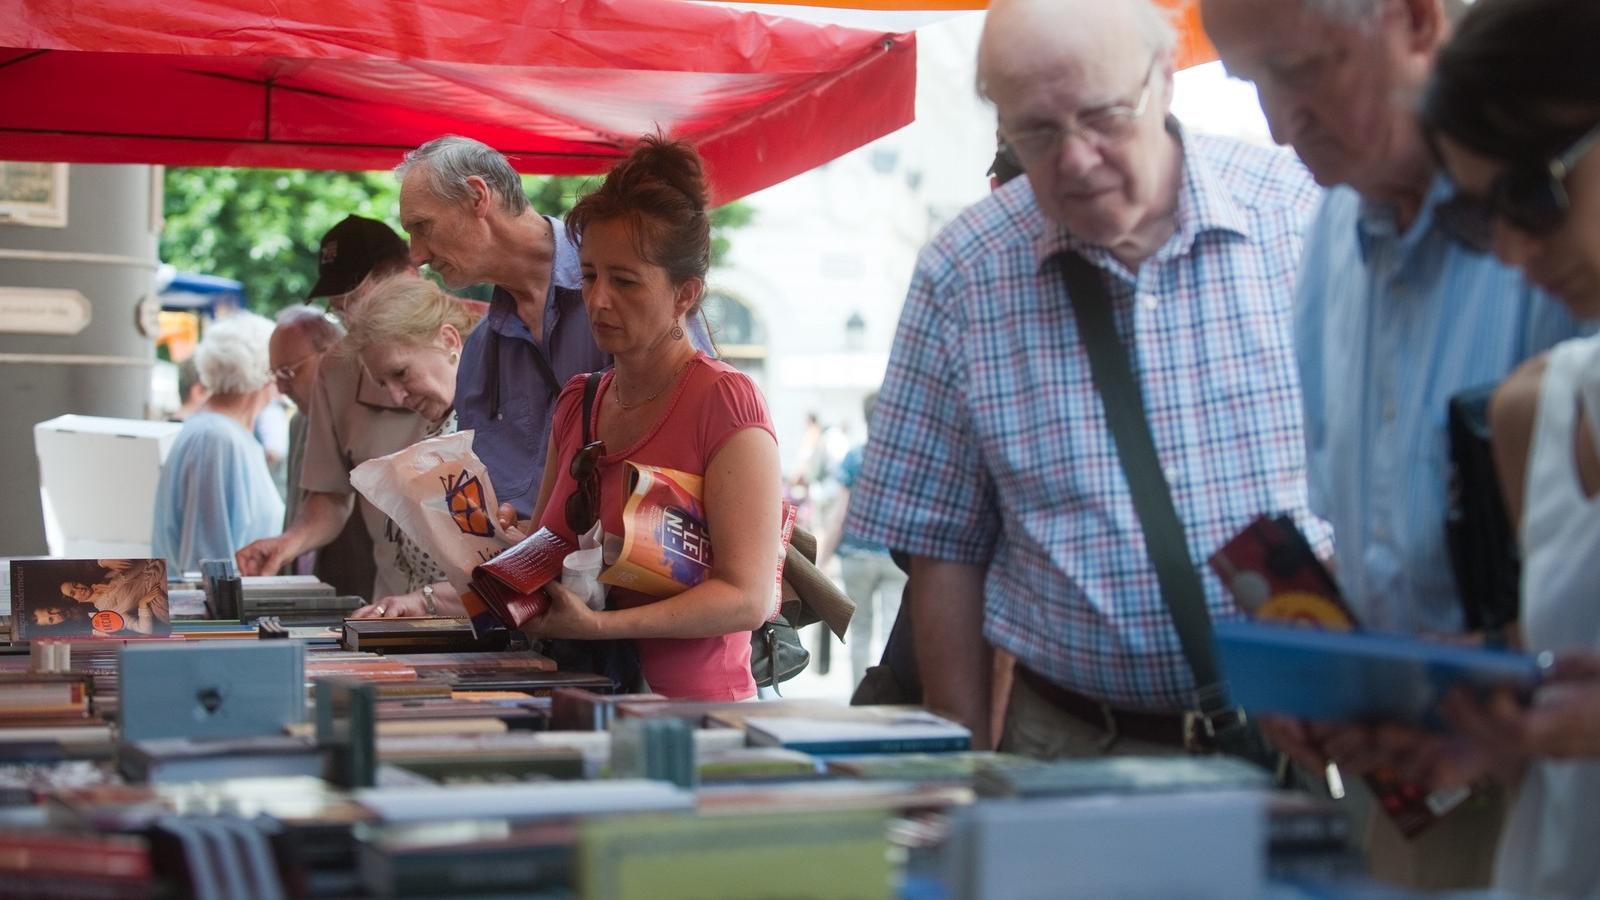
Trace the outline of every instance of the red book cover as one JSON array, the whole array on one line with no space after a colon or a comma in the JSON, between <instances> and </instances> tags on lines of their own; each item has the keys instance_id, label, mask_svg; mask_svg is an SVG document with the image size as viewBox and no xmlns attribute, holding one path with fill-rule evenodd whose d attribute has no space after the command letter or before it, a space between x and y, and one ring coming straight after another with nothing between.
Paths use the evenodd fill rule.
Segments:
<instances>
[{"instance_id":1,"label":"red book cover","mask_svg":"<svg viewBox=\"0 0 1600 900\"><path fill-rule=\"evenodd\" d=\"M775 581L775 590L773 608L767 622L775 622L781 616L783 596L783 575L788 549L791 543L797 516L797 508L786 501L782 503L782 515Z\"/></svg>"},{"instance_id":2,"label":"red book cover","mask_svg":"<svg viewBox=\"0 0 1600 900\"><path fill-rule=\"evenodd\" d=\"M483 628L497 625L515 630L548 609L549 601L542 588L550 582L560 578L565 557L577 549L576 545L544 527L473 570L471 589L463 598L475 633L481 636Z\"/></svg>"}]
</instances>

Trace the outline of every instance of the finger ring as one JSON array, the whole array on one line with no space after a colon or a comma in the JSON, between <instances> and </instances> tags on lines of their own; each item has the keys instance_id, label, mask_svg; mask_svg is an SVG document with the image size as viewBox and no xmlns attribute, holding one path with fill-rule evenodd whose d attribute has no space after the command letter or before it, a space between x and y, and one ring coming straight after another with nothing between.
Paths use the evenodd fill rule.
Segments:
<instances>
[{"instance_id":1,"label":"finger ring","mask_svg":"<svg viewBox=\"0 0 1600 900\"><path fill-rule=\"evenodd\" d=\"M386 607L382 605L376 605L375 608L376 613L381 616L385 614L386 610Z\"/></svg>"}]
</instances>

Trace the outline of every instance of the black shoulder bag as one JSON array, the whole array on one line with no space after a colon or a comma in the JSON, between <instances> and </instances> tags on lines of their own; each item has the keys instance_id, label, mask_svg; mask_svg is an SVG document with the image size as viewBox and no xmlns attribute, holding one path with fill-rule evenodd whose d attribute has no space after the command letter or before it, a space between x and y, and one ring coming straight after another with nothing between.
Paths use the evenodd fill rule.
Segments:
<instances>
[{"instance_id":1,"label":"black shoulder bag","mask_svg":"<svg viewBox=\"0 0 1600 900\"><path fill-rule=\"evenodd\" d=\"M1093 379L1142 530L1147 552L1197 687L1196 704L1204 734L1223 752L1272 767L1272 755L1253 728L1248 726L1243 711L1230 702L1227 686L1213 653L1212 624L1198 571L1190 555L1182 522L1178 516L1147 422L1141 388L1115 324L1113 303L1099 271L1079 254L1067 250L1058 255L1082 344L1088 355Z\"/></svg>"},{"instance_id":2,"label":"black shoulder bag","mask_svg":"<svg viewBox=\"0 0 1600 900\"><path fill-rule=\"evenodd\" d=\"M559 670L586 672L607 677L616 685L616 691L624 693L637 692L642 682L642 669L636 646L631 639L591 640L551 639L543 651L555 661ZM585 376L581 415L582 427L582 447L592 442L592 410L601 372L595 372ZM547 460L546 465L561 464L561 460Z\"/></svg>"},{"instance_id":3,"label":"black shoulder bag","mask_svg":"<svg viewBox=\"0 0 1600 900\"><path fill-rule=\"evenodd\" d=\"M1449 400L1448 422L1451 462L1445 528L1466 629L1498 635L1519 616L1521 563L1516 531L1506 510L1491 447L1487 411L1489 399L1497 385L1487 385L1459 392Z\"/></svg>"}]
</instances>

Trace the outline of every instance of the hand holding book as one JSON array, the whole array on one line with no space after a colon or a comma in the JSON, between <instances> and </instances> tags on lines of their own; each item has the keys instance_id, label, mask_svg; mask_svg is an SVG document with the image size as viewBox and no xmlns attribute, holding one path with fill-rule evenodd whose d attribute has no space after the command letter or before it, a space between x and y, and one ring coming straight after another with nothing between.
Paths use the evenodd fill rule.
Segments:
<instances>
[{"instance_id":1,"label":"hand holding book","mask_svg":"<svg viewBox=\"0 0 1600 900\"><path fill-rule=\"evenodd\" d=\"M1386 761L1421 781L1439 787L1468 784L1486 775L1506 783L1516 783L1531 757L1574 758L1600 756L1600 656L1581 651L1556 659L1530 701L1513 691L1501 690L1479 695L1463 691L1454 692L1441 703L1441 713L1453 733L1446 738L1409 729L1384 728L1379 736Z\"/></svg>"},{"instance_id":2,"label":"hand holding book","mask_svg":"<svg viewBox=\"0 0 1600 900\"><path fill-rule=\"evenodd\" d=\"M1211 568L1231 591L1241 610L1258 621L1297 626L1289 628L1220 622L1215 636L1234 697L1260 724L1263 735L1307 771L1325 773L1331 796L1342 795L1342 773L1363 777L1383 808L1406 835L1418 834L1468 795L1466 788L1427 793L1420 785L1470 782L1437 777L1427 769L1461 757L1457 742L1430 734L1448 723L1450 702L1440 704L1452 687L1471 685L1473 694L1483 698L1502 685L1525 697L1539 677L1531 658L1404 637L1363 633L1334 581L1289 518L1262 516L1211 557ZM1467 766L1481 774L1494 766Z\"/></svg>"},{"instance_id":3,"label":"hand holding book","mask_svg":"<svg viewBox=\"0 0 1600 900\"><path fill-rule=\"evenodd\" d=\"M1547 676L1547 682L1536 694L1525 725L1529 745L1532 752L1555 757L1600 757L1600 655L1589 650L1557 656Z\"/></svg>"},{"instance_id":4,"label":"hand holding book","mask_svg":"<svg viewBox=\"0 0 1600 900\"><path fill-rule=\"evenodd\" d=\"M475 633L481 635L496 626L517 629L546 612L551 602L544 589L561 576L563 559L577 547L548 529L542 528L473 570L469 590L462 598Z\"/></svg>"}]
</instances>

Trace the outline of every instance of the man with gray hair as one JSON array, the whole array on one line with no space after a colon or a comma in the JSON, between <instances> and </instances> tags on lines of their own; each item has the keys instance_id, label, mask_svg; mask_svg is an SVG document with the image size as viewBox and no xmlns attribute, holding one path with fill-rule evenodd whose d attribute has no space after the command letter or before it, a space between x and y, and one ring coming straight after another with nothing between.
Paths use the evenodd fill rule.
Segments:
<instances>
[{"instance_id":1,"label":"man with gray hair","mask_svg":"<svg viewBox=\"0 0 1600 900\"><path fill-rule=\"evenodd\" d=\"M549 420L556 397L570 376L603 368L608 361L595 345L583 303L577 250L560 220L534 212L523 191L520 177L501 154L476 140L446 135L411 151L399 168L401 225L409 233L411 263L430 266L452 290L483 282L496 285L488 314L466 340L457 376L456 407L460 429L474 431L474 450L488 470L498 500L514 505L520 519L530 517L536 498L548 443Z\"/></svg>"},{"instance_id":2,"label":"man with gray hair","mask_svg":"<svg viewBox=\"0 0 1600 900\"><path fill-rule=\"evenodd\" d=\"M269 347L271 370L279 391L294 403L297 411L290 425L285 530L295 522L304 493L301 487L301 472L315 387L324 356L342 340L345 330L337 320L317 307L299 303L279 311ZM343 595L370 596L374 574L371 541L359 516L350 516L335 541L317 551L311 571Z\"/></svg>"},{"instance_id":3,"label":"man with gray hair","mask_svg":"<svg viewBox=\"0 0 1600 900\"><path fill-rule=\"evenodd\" d=\"M549 441L549 423L557 396L570 377L608 367L610 359L595 346L582 296L582 280L577 249L561 220L534 211L523 192L520 177L501 153L471 138L444 135L410 152L399 168L401 225L410 235L412 264L429 266L452 290L483 282L495 285L488 313L466 341L458 371L455 404L461 430L474 430L474 451L486 466L498 500L515 508L518 518L528 518L536 501ZM690 340L700 349L711 349L702 321L690 320Z\"/></svg>"},{"instance_id":4,"label":"man with gray hair","mask_svg":"<svg viewBox=\"0 0 1600 900\"><path fill-rule=\"evenodd\" d=\"M1445 538L1450 452L1445 417L1454 394L1502 381L1519 363L1577 332L1575 324L1560 305L1528 284L1519 272L1452 240L1448 180L1440 175L1414 111L1435 55L1450 32L1451 10L1444 0L1202 0L1203 23L1231 74L1254 82L1275 141L1291 145L1328 192L1308 233L1308 250L1297 285L1295 339L1305 406L1312 508L1334 527L1336 578L1360 622L1377 630L1446 634L1461 632L1465 617ZM1426 889L1486 884L1501 810L1498 796L1480 796L1412 840L1403 840L1384 816L1374 817L1370 854L1376 874ZM1327 756L1359 770L1367 736L1357 729L1317 747L1295 723L1269 723L1267 734L1310 771L1321 772Z\"/></svg>"},{"instance_id":5,"label":"man with gray hair","mask_svg":"<svg viewBox=\"0 0 1600 900\"><path fill-rule=\"evenodd\" d=\"M923 250L907 295L846 528L911 556L910 610L925 703L970 727L976 748L990 747L990 644L1017 657L1000 747L1041 757L1214 751L1219 745L1198 714L1208 706L1188 654L1192 623L1241 615L1202 561L1263 511L1290 512L1320 546L1328 535L1308 512L1288 300L1305 222L1318 196L1308 176L1286 153L1187 132L1171 115L1175 34L1150 0L996 0L989 9L979 49L979 81L1025 174L963 212ZM1164 598L1168 577L1182 580L1190 602L1181 631ZM1154 558L1175 548L1190 557L1168 566ZM1160 523L1174 539L1152 542L1145 532ZM1148 513L1142 497L1164 498L1166 510ZM1124 348L1109 366L1101 348ZM1135 440L1152 451L1134 463Z\"/></svg>"}]
</instances>

